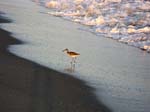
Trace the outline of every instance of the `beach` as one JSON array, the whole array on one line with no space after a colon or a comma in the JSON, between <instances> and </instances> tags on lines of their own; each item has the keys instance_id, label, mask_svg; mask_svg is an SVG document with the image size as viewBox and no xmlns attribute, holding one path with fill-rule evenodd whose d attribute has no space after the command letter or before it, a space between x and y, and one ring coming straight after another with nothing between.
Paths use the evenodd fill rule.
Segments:
<instances>
[{"instance_id":1,"label":"beach","mask_svg":"<svg viewBox=\"0 0 150 112\"><path fill-rule=\"evenodd\" d=\"M35 63L16 56L10 53L9 53L7 49L8 45L17 44L21 44L22 42L12 37L10 32L8 32L2 29L0 29L0 33L1 37L0 40L1 44L0 49L0 101L0 111L3 112L110 112L110 110L98 101L95 96L92 92L93 90L94 89L88 86L82 81L66 74L61 73L54 70L43 67ZM5 19L0 18L0 23L5 22L10 22Z\"/></svg>"},{"instance_id":2,"label":"beach","mask_svg":"<svg viewBox=\"0 0 150 112\"><path fill-rule=\"evenodd\" d=\"M102 36L95 35L90 32L87 32L88 27L57 17L53 16L48 13L50 10L29 0L12 0L11 2L8 0L0 0L0 9L3 17L10 21L3 21L6 23L1 23L0 27L4 30L0 30L3 35L0 42L1 48L1 67L0 71L1 77L0 81L2 86L0 92L2 100L1 104L4 111L14 110L14 112L18 111L32 111L39 112L43 111L62 112L99 112L103 111L122 112L149 112L150 108L149 106L150 100L150 62L148 53L137 48L126 45ZM74 72L70 72L70 62L71 60L62 50L66 48L81 54L77 59L76 67ZM7 35L11 39L7 38Z\"/></svg>"}]
</instances>

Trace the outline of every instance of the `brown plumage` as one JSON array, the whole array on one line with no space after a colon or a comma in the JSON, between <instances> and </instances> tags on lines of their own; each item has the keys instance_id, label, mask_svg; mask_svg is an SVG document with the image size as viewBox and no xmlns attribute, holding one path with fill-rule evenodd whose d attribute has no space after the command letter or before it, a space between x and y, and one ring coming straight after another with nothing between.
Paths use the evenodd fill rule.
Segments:
<instances>
[{"instance_id":1,"label":"brown plumage","mask_svg":"<svg viewBox=\"0 0 150 112\"><path fill-rule=\"evenodd\" d=\"M75 58L81 54L75 52L69 51L70 50L66 48L66 49L63 50L63 52L66 52L68 56L72 57L70 58Z\"/></svg>"},{"instance_id":2,"label":"brown plumage","mask_svg":"<svg viewBox=\"0 0 150 112\"><path fill-rule=\"evenodd\" d=\"M72 73L75 69L76 58L81 54L75 52L69 51L69 48L68 50L67 48L62 51L65 52L66 52L68 56L72 58L71 63L70 61L71 65L71 69L70 69Z\"/></svg>"}]
</instances>

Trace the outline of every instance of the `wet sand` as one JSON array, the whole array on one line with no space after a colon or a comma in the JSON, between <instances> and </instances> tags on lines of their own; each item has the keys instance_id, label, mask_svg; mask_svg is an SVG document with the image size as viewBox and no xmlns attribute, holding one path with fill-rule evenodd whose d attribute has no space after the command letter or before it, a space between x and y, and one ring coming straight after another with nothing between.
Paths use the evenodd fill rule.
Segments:
<instances>
[{"instance_id":1,"label":"wet sand","mask_svg":"<svg viewBox=\"0 0 150 112\"><path fill-rule=\"evenodd\" d=\"M110 111L107 107L97 100L95 95L93 93L94 89L88 86L82 81L66 74L65 74L46 68L35 63L22 58L16 56L8 52L7 49L8 45L17 44L24 44L18 40L17 40L11 36L11 33L6 31L2 29L0 29L0 111L3 112L110 112ZM1 15L0 17L0 23L10 22L11 21L4 19Z\"/></svg>"}]
</instances>

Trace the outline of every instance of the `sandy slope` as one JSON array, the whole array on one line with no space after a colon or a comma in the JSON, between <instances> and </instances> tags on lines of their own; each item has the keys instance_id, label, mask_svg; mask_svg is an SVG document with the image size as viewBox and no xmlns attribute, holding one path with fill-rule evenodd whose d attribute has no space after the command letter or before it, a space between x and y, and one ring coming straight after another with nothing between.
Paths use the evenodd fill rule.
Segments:
<instances>
[{"instance_id":1,"label":"sandy slope","mask_svg":"<svg viewBox=\"0 0 150 112\"><path fill-rule=\"evenodd\" d=\"M13 19L15 23L1 25L3 28L13 32L15 37L27 43L23 45L14 45L9 47L9 50L17 55L36 62L42 65L58 70L62 72L67 72L63 70L70 67L70 59L65 56L62 52L62 49L66 48L66 47L79 52L81 55L78 60L75 73L71 74L85 81L89 85L95 88L96 90L95 92L99 99L101 100L116 112L130 112L134 111L139 112L149 112L150 108L149 105L150 99L150 86L149 88L150 80L150 75L149 77L150 69L150 64L149 55L142 51L139 51L139 49L124 45L105 38L100 38L88 32L83 31L77 29L86 27L70 22L60 19L62 18L53 17L47 14L38 12L47 12L48 10L33 3L29 1L17 0L13 0L10 3L9 0L1 0L0 3L1 5L0 10L7 12L7 16Z\"/></svg>"},{"instance_id":2,"label":"sandy slope","mask_svg":"<svg viewBox=\"0 0 150 112\"><path fill-rule=\"evenodd\" d=\"M18 57L8 52L6 49L10 44L21 44L21 42L15 39L11 36L11 33L6 31L2 29L0 29L0 36L1 34L0 41L0 111L3 112L109 112L111 111L107 108L97 100L95 96L92 92L93 88L86 86L84 82L66 74L61 73L41 66L37 64L24 59ZM0 18L0 23L3 22L8 22L7 20L3 19Z\"/></svg>"}]
</instances>

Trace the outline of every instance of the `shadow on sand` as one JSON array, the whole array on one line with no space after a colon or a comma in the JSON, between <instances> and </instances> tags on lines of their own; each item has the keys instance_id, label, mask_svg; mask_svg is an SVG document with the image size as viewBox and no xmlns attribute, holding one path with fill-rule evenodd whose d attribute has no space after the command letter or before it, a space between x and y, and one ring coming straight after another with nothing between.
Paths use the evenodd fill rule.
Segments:
<instances>
[{"instance_id":1,"label":"shadow on sand","mask_svg":"<svg viewBox=\"0 0 150 112\"><path fill-rule=\"evenodd\" d=\"M110 112L110 109L109 109L103 104L99 101L98 101L96 97L93 93L94 89L88 86L82 81L66 74L58 72L54 70L46 68L35 63L22 58L16 56L10 53L6 50L9 44L20 44L21 42L13 38L10 33L2 29L0 29L0 36L1 34L0 41L0 107L1 105L0 111L3 112L59 112ZM3 19L1 15L0 23L8 20Z\"/></svg>"}]
</instances>

